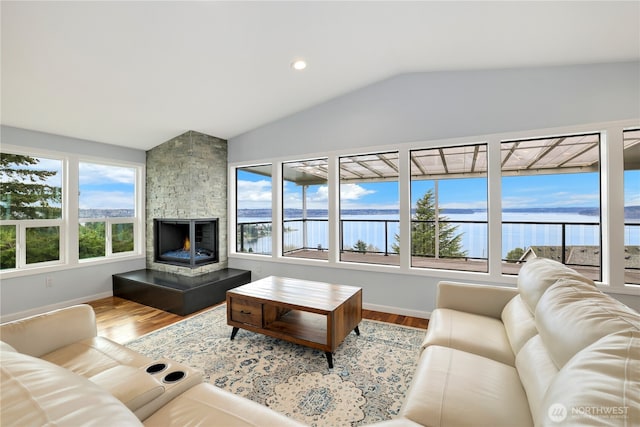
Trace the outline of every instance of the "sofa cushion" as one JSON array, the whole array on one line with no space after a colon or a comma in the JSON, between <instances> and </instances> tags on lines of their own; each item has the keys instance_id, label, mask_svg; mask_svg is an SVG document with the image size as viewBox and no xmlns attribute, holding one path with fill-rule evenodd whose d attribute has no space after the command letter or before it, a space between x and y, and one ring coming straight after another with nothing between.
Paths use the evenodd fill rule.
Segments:
<instances>
[{"instance_id":1,"label":"sofa cushion","mask_svg":"<svg viewBox=\"0 0 640 427\"><path fill-rule=\"evenodd\" d=\"M534 315L531 313L519 294L511 300L504 308L502 314L502 319L513 353L517 355L520 350L528 340L537 334Z\"/></svg>"},{"instance_id":2,"label":"sofa cushion","mask_svg":"<svg viewBox=\"0 0 640 427\"><path fill-rule=\"evenodd\" d=\"M577 354L561 369L552 382L544 398L540 411L540 426L640 426L640 332L633 330L628 330L604 337Z\"/></svg>"},{"instance_id":3,"label":"sofa cushion","mask_svg":"<svg viewBox=\"0 0 640 427\"><path fill-rule=\"evenodd\" d=\"M572 269L556 261L544 258L535 258L526 262L519 272L517 281L520 294L531 313L535 313L538 302L547 289L560 279L571 279L582 282L595 288L595 283Z\"/></svg>"},{"instance_id":4,"label":"sofa cushion","mask_svg":"<svg viewBox=\"0 0 640 427\"><path fill-rule=\"evenodd\" d=\"M548 352L538 334L526 342L516 357L516 367L527 396L531 413L534 421L537 425L539 421L538 416L540 407L545 394L554 377L559 371L551 359Z\"/></svg>"},{"instance_id":5,"label":"sofa cushion","mask_svg":"<svg viewBox=\"0 0 640 427\"><path fill-rule=\"evenodd\" d=\"M540 298L535 315L537 329L548 350L553 361L559 369L572 357L578 352L604 336L613 333L630 329L640 332L640 315L618 301L601 292L597 289L580 281L569 279L561 279L547 290L545 294Z\"/></svg>"},{"instance_id":6,"label":"sofa cushion","mask_svg":"<svg viewBox=\"0 0 640 427\"><path fill-rule=\"evenodd\" d=\"M153 360L106 338L100 337L92 337L71 344L40 357L57 365L61 366L86 377L91 377L101 372L119 365L126 365L136 367L142 367L150 364Z\"/></svg>"},{"instance_id":7,"label":"sofa cushion","mask_svg":"<svg viewBox=\"0 0 640 427\"><path fill-rule=\"evenodd\" d=\"M411 385L399 415L426 426L457 426L466 425L499 427L504 426L519 426L524 427L533 425L526 396L515 368L511 366L480 356L455 349L432 345L423 351Z\"/></svg>"},{"instance_id":8,"label":"sofa cushion","mask_svg":"<svg viewBox=\"0 0 640 427\"><path fill-rule=\"evenodd\" d=\"M431 314L427 333L422 345L423 349L432 345L437 345L449 347L483 356L513 366L515 362L514 356L502 322L495 318L443 308L437 308Z\"/></svg>"},{"instance_id":9,"label":"sofa cushion","mask_svg":"<svg viewBox=\"0 0 640 427\"><path fill-rule=\"evenodd\" d=\"M144 421L144 425L149 427L190 426L215 426L236 427L259 426L303 426L300 423L257 403L240 396L235 395L209 384L202 383L188 390L164 406Z\"/></svg>"},{"instance_id":10,"label":"sofa cushion","mask_svg":"<svg viewBox=\"0 0 640 427\"><path fill-rule=\"evenodd\" d=\"M124 426L141 426L140 421L119 401L109 393L82 377L51 363L17 352L3 351L0 357L2 361L0 368L1 373L2 395L0 411L0 423L3 427L46 426Z\"/></svg>"}]
</instances>

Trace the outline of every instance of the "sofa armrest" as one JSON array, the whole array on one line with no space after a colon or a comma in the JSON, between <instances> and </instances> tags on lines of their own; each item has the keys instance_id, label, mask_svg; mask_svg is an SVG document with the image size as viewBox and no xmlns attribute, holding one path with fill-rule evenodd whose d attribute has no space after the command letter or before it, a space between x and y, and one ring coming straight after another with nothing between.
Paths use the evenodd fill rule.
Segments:
<instances>
[{"instance_id":1,"label":"sofa armrest","mask_svg":"<svg viewBox=\"0 0 640 427\"><path fill-rule=\"evenodd\" d=\"M438 285L436 304L436 308L446 308L501 319L501 313L507 303L518 294L518 288L474 284L440 281Z\"/></svg>"},{"instance_id":2,"label":"sofa armrest","mask_svg":"<svg viewBox=\"0 0 640 427\"><path fill-rule=\"evenodd\" d=\"M39 357L55 350L84 339L97 336L97 330L95 314L91 305L81 304L10 322L0 325L0 339L14 348L19 352L35 357Z\"/></svg>"},{"instance_id":3,"label":"sofa armrest","mask_svg":"<svg viewBox=\"0 0 640 427\"><path fill-rule=\"evenodd\" d=\"M117 365L89 378L94 383L107 390L135 413L138 409L161 396L165 391L164 386L155 378L144 370L125 365Z\"/></svg>"}]
</instances>

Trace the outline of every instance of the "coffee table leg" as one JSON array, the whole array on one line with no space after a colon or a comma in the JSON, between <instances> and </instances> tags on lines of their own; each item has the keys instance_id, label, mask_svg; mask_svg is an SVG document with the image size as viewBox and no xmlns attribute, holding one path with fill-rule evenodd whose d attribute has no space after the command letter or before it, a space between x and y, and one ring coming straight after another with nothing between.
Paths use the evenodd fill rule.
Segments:
<instances>
[{"instance_id":1,"label":"coffee table leg","mask_svg":"<svg viewBox=\"0 0 640 427\"><path fill-rule=\"evenodd\" d=\"M357 325L354 329L354 330L357 336L358 335L359 337L360 333L359 328Z\"/></svg>"},{"instance_id":2,"label":"coffee table leg","mask_svg":"<svg viewBox=\"0 0 640 427\"><path fill-rule=\"evenodd\" d=\"M235 337L239 329L238 327L233 327L230 339L233 340Z\"/></svg>"},{"instance_id":3,"label":"coffee table leg","mask_svg":"<svg viewBox=\"0 0 640 427\"><path fill-rule=\"evenodd\" d=\"M330 352L325 352L328 363L329 368L332 369L333 367L332 353Z\"/></svg>"}]
</instances>

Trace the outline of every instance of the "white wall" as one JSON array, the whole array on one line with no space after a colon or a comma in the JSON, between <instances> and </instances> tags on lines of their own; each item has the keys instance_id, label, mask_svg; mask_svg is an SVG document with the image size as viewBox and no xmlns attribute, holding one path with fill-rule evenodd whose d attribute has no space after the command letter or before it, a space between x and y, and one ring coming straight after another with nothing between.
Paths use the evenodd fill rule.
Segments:
<instances>
[{"instance_id":1,"label":"white wall","mask_svg":"<svg viewBox=\"0 0 640 427\"><path fill-rule=\"evenodd\" d=\"M365 149L419 141L431 141L442 139L564 127L575 125L630 120L640 124L640 62L624 62L607 64L518 69L419 73L400 75L369 86L230 139L228 145L228 157L231 164L260 162L277 157L316 155L324 152ZM481 275L430 272L417 275L364 266L354 268L295 262L262 256L230 255L229 266L252 270L254 279L271 274L363 286L365 307L403 314L428 314L435 306L435 285L439 280L455 278L485 284L489 278ZM629 305L640 311L640 295L614 295ZM494 278L491 282L507 285L515 284L514 278Z\"/></svg>"},{"instance_id":2,"label":"white wall","mask_svg":"<svg viewBox=\"0 0 640 427\"><path fill-rule=\"evenodd\" d=\"M228 147L228 159L231 163L283 156L382 145L554 127L597 122L638 118L640 114L640 62L628 62L598 65L501 70L440 72L405 74L377 83L230 139Z\"/></svg>"},{"instance_id":3,"label":"white wall","mask_svg":"<svg viewBox=\"0 0 640 427\"><path fill-rule=\"evenodd\" d=\"M145 260L143 255L134 259L112 261L84 266L50 268L41 273L31 272L27 275L9 278L0 278L0 321L6 321L32 314L112 295L111 275L123 272L145 268ZM84 140L43 133L6 126L1 126L0 131L1 143L17 146L64 153L72 153L110 160L145 163L146 152L142 151ZM51 287L45 286L45 278L50 278Z\"/></svg>"}]
</instances>

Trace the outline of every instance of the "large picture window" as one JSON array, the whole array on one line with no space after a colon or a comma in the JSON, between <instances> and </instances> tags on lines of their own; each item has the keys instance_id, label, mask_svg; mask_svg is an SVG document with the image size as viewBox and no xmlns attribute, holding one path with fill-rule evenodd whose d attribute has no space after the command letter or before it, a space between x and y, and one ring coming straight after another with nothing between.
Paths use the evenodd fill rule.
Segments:
<instances>
[{"instance_id":1,"label":"large picture window","mask_svg":"<svg viewBox=\"0 0 640 427\"><path fill-rule=\"evenodd\" d=\"M394 239L399 233L398 151L360 155L346 156L339 158L340 181L340 261L365 263L399 265L399 258Z\"/></svg>"},{"instance_id":2,"label":"large picture window","mask_svg":"<svg viewBox=\"0 0 640 427\"><path fill-rule=\"evenodd\" d=\"M549 258L563 263L595 281L624 293L640 283L640 130L634 122L623 132L621 123L598 124L597 130L587 126L569 127L550 132L525 131L436 141L419 141L356 152L339 150L308 158L270 159L274 164L230 165L236 177L236 222L237 244L235 254L265 254L277 263L312 264L308 259L321 260L331 267L432 276L455 280L484 280L500 283L513 283L522 266L534 257ZM13 238L11 228L0 229L9 245Z\"/></svg>"},{"instance_id":3,"label":"large picture window","mask_svg":"<svg viewBox=\"0 0 640 427\"><path fill-rule=\"evenodd\" d=\"M250 253L267 255L272 253L272 165L264 165L243 167L236 170L236 212L237 226L236 251Z\"/></svg>"},{"instance_id":4,"label":"large picture window","mask_svg":"<svg viewBox=\"0 0 640 427\"><path fill-rule=\"evenodd\" d=\"M475 145L416 150L410 151L411 167L411 200L412 206L411 243L411 260L413 267L488 272L487 254L488 250L487 201L487 154L486 143Z\"/></svg>"},{"instance_id":5,"label":"large picture window","mask_svg":"<svg viewBox=\"0 0 640 427\"><path fill-rule=\"evenodd\" d=\"M550 258L568 265L595 280L601 280L600 183L600 134L586 134L501 142L502 164L502 247L503 255L502 273L507 274L517 274L520 268L527 260L537 257Z\"/></svg>"},{"instance_id":6,"label":"large picture window","mask_svg":"<svg viewBox=\"0 0 640 427\"><path fill-rule=\"evenodd\" d=\"M79 258L84 259L108 256L114 254L132 252L135 248L134 230L135 218L135 186L136 172L134 168L102 164L90 162L79 162Z\"/></svg>"},{"instance_id":7,"label":"large picture window","mask_svg":"<svg viewBox=\"0 0 640 427\"><path fill-rule=\"evenodd\" d=\"M286 162L282 164L283 210L283 245L282 250L283 256L327 260L328 248L328 162L326 158L302 161Z\"/></svg>"},{"instance_id":8,"label":"large picture window","mask_svg":"<svg viewBox=\"0 0 640 427\"><path fill-rule=\"evenodd\" d=\"M0 270L9 277L28 270L53 267L58 268L76 264L92 262L111 257L139 256L143 253L143 245L139 242L143 219L138 215L144 199L144 190L138 188L143 172L143 165L108 164L78 160L76 156L60 154L60 156L24 152L18 147L8 148L1 153L0 177L2 188L0 199Z\"/></svg>"},{"instance_id":9,"label":"large picture window","mask_svg":"<svg viewBox=\"0 0 640 427\"><path fill-rule=\"evenodd\" d=\"M0 267L2 270L20 268L47 263L58 263L62 261L61 242L63 203L63 161L58 159L2 152L0 156L0 177L2 188L0 203L0 245L2 251Z\"/></svg>"}]
</instances>

